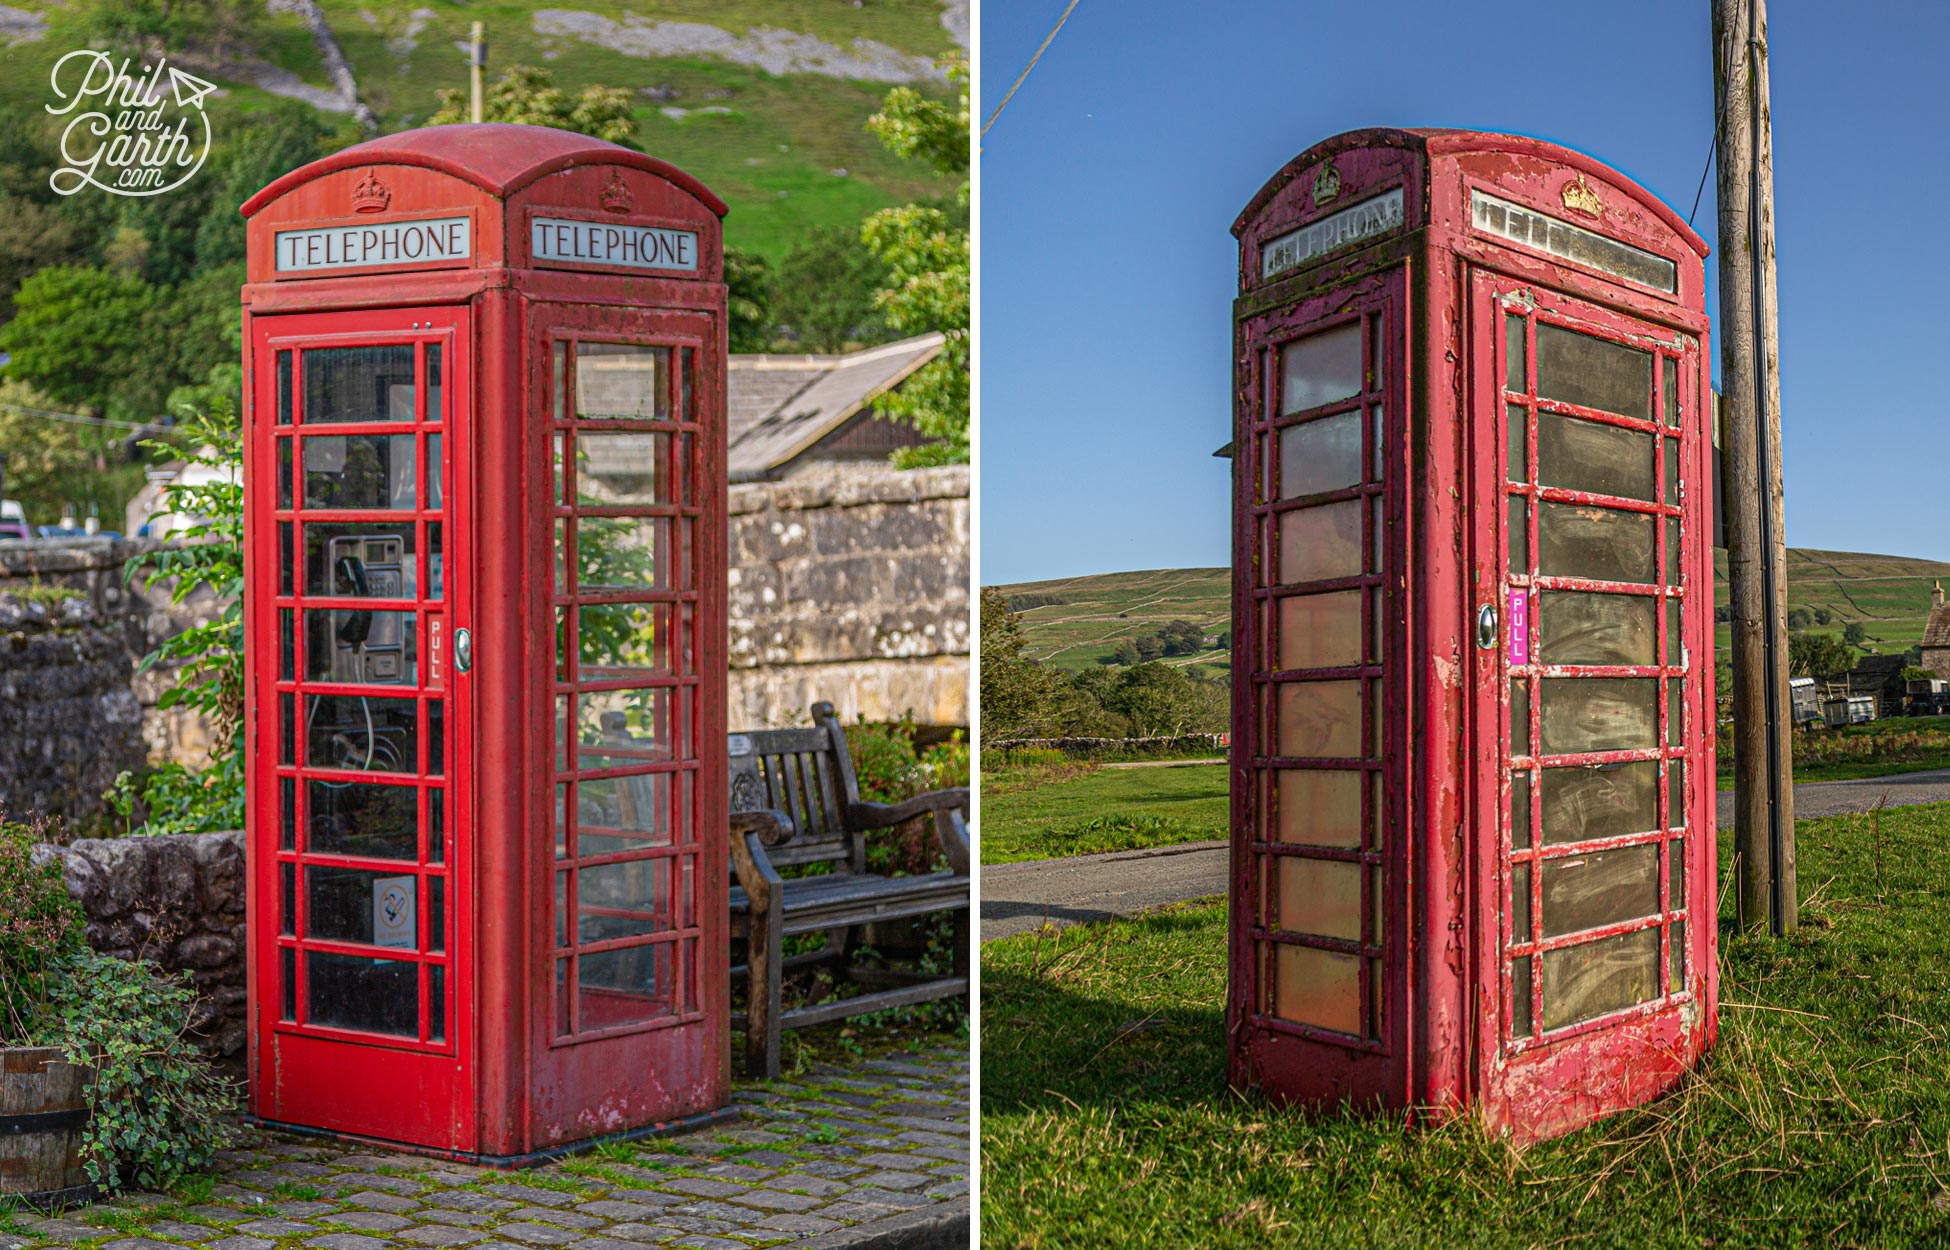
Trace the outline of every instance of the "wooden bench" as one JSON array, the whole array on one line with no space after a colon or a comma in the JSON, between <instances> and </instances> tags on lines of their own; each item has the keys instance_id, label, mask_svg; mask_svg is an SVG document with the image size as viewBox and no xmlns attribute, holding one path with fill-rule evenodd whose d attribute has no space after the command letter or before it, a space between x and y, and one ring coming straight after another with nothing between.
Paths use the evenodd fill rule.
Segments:
<instances>
[{"instance_id":1,"label":"wooden bench","mask_svg":"<svg viewBox=\"0 0 1950 1250\"><path fill-rule=\"evenodd\" d=\"M748 975L747 1011L730 1022L746 1032L747 1075L779 1076L781 1031L962 994L969 990L968 920L971 892L967 829L969 790L963 787L925 793L895 805L861 801L843 729L831 703L813 705L814 726L730 734L730 847L737 885L730 891L731 934L747 939L748 963L731 971ZM861 925L953 911L956 955L949 976L852 966ZM886 877L866 871L865 840L869 831L890 829L921 815L932 815L935 835L950 870L918 876ZM781 1010L781 976L787 965L830 964L834 980L879 987L850 997L817 999L788 1011ZM824 948L787 959L782 954L786 936L827 933ZM819 863L831 867L825 874L782 877L778 869Z\"/></svg>"}]
</instances>

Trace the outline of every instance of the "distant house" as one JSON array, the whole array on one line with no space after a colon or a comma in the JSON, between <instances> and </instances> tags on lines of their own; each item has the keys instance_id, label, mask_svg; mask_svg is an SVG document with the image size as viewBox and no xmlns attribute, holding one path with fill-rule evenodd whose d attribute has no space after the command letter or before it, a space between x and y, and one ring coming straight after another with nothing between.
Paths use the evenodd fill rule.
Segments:
<instances>
[{"instance_id":1,"label":"distant house","mask_svg":"<svg viewBox=\"0 0 1950 1250\"><path fill-rule=\"evenodd\" d=\"M835 355L731 355L728 376L728 455L731 482L775 480L799 475L810 469L844 463L884 463L892 452L928 441L911 427L877 415L872 404L940 354L946 339L937 332L855 352Z\"/></svg>"},{"instance_id":2,"label":"distant house","mask_svg":"<svg viewBox=\"0 0 1950 1250\"><path fill-rule=\"evenodd\" d=\"M1933 587L1931 610L1927 620L1921 643L1921 665L1935 676L1950 679L1950 608L1946 607L1944 591L1939 580Z\"/></svg>"}]
</instances>

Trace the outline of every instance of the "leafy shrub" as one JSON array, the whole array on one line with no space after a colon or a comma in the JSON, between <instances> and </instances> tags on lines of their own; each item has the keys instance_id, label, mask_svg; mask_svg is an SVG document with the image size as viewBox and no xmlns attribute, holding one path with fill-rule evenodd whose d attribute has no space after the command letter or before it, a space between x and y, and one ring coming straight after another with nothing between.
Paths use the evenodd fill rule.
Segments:
<instances>
[{"instance_id":1,"label":"leafy shrub","mask_svg":"<svg viewBox=\"0 0 1950 1250\"><path fill-rule=\"evenodd\" d=\"M133 558L126 572L131 579L146 568L146 586L172 580L171 601L179 604L201 585L208 584L227 605L219 617L175 635L142 661L142 672L163 663L177 664L177 683L158 700L159 708L189 707L200 715L212 733L211 767L197 772L174 763L139 774L122 773L106 798L132 828L142 818L142 832L153 834L203 832L243 827L245 768L236 744L243 711L243 508L241 428L232 412L191 416L180 429L190 447L205 448L188 456L189 462L221 470L217 480L204 484L174 483L165 488L164 511L201 520L178 534L188 542Z\"/></svg>"},{"instance_id":2,"label":"leafy shrub","mask_svg":"<svg viewBox=\"0 0 1950 1250\"><path fill-rule=\"evenodd\" d=\"M31 850L36 842L46 840L46 829L0 820L0 898L7 900L0 910L0 1042L24 1045L44 1033L50 1018L50 981L59 956L81 944L83 929L79 905L64 885L59 862L50 858L37 862Z\"/></svg>"},{"instance_id":3,"label":"leafy shrub","mask_svg":"<svg viewBox=\"0 0 1950 1250\"><path fill-rule=\"evenodd\" d=\"M86 944L81 910L64 885L59 860L35 858L33 846L47 831L0 820L0 967L0 1045L60 1047L72 1063L96 1069L88 1094L90 1119L83 1135L82 1158L91 1180L111 1190L130 1184L165 1189L190 1170L204 1165L228 1138L229 1089L184 1036L195 996L184 976L167 974L144 961L126 961L92 951Z\"/></svg>"},{"instance_id":4,"label":"leafy shrub","mask_svg":"<svg viewBox=\"0 0 1950 1250\"><path fill-rule=\"evenodd\" d=\"M96 1066L89 1096L91 1116L83 1135L83 1162L92 1181L112 1191L131 1184L150 1189L169 1189L188 1172L204 1166L229 1139L230 1088L183 1035L195 995L184 976L165 974L147 962L122 960L81 947L63 954L51 982L52 1000L59 1013L59 1042L73 1063Z\"/></svg>"}]
</instances>

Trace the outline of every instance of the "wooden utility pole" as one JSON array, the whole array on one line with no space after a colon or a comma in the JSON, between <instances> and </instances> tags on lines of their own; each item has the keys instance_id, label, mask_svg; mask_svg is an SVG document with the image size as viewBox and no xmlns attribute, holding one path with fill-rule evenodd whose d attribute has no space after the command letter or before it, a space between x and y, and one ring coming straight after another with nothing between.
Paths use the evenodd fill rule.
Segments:
<instances>
[{"instance_id":1,"label":"wooden utility pole","mask_svg":"<svg viewBox=\"0 0 1950 1250\"><path fill-rule=\"evenodd\" d=\"M484 22L474 21L471 27L469 56L470 62L470 116L473 123L481 123L484 119L484 70L487 59L487 47Z\"/></svg>"},{"instance_id":2,"label":"wooden utility pole","mask_svg":"<svg viewBox=\"0 0 1950 1250\"><path fill-rule=\"evenodd\" d=\"M1738 925L1745 931L1767 925L1776 936L1793 930L1797 922L1788 651L1785 633L1785 566L1771 128L1768 87L1765 0L1713 0L1717 120L1719 299L1725 449L1725 513L1731 586Z\"/></svg>"}]
</instances>

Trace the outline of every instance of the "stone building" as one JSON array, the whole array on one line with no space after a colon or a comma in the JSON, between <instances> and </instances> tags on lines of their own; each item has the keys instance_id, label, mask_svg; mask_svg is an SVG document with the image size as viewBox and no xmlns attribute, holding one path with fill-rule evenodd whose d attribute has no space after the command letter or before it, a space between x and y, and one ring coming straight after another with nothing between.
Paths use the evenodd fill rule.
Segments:
<instances>
[{"instance_id":1,"label":"stone building","mask_svg":"<svg viewBox=\"0 0 1950 1250\"><path fill-rule=\"evenodd\" d=\"M1921 643L1921 665L1936 676L1950 680L1950 608L1946 607L1944 590L1939 580L1934 586L1932 593L1932 605Z\"/></svg>"}]
</instances>

